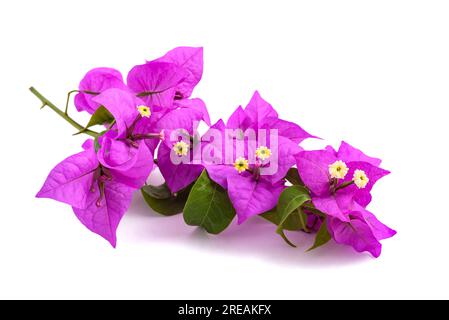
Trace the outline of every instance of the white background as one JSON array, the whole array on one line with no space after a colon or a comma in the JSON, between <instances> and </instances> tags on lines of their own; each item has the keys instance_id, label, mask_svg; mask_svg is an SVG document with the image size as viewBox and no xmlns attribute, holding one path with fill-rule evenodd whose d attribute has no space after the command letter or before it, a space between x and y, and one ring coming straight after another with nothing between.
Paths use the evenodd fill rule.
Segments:
<instances>
[{"instance_id":1,"label":"white background","mask_svg":"<svg viewBox=\"0 0 449 320\"><path fill-rule=\"evenodd\" d=\"M41 1L3 1L0 10L1 171L0 176L0 298L231 298L235 299L364 298L448 298L449 176L448 128L449 78L449 3L445 1L224 1L220 4L216 1ZM61 107L67 91L76 88L85 71L98 66L116 67L126 73L132 66L156 57L179 45L204 46L205 62L204 77L194 94L207 102L213 121L228 117L236 106L247 103L256 88L283 116L337 147L342 138L370 155L384 158L383 166L393 172L376 186L371 210L384 222L398 230L397 236L384 242L383 254L378 260L332 243L312 253L303 253L313 239L299 234L289 235L301 246L297 249L289 248L274 232L274 227L256 217L240 227L234 226L219 236L211 236L184 224L182 216L167 218L158 216L147 209L138 193L118 230L118 247L114 251L106 241L84 229L67 205L33 198L52 167L67 156L79 151L83 137L72 137L73 129L49 109L39 110L40 102L27 90L31 84ZM308 142L305 147L322 147L326 142Z\"/></svg>"}]
</instances>

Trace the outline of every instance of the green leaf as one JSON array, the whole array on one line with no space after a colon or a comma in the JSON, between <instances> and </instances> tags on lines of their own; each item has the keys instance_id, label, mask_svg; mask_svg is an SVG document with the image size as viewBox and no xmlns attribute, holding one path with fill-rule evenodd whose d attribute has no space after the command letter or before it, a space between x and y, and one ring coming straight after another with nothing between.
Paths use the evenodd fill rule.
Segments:
<instances>
[{"instance_id":1,"label":"green leaf","mask_svg":"<svg viewBox=\"0 0 449 320\"><path fill-rule=\"evenodd\" d=\"M87 125L81 130L74 135L77 135L82 133L86 130L93 126L102 124L107 123L111 123L115 120L113 116L104 106L100 106L92 115Z\"/></svg>"},{"instance_id":2,"label":"green leaf","mask_svg":"<svg viewBox=\"0 0 449 320\"><path fill-rule=\"evenodd\" d=\"M304 184L299 175L297 168L290 168L288 171L286 177L284 178L288 181L293 185L299 185L304 186Z\"/></svg>"},{"instance_id":3,"label":"green leaf","mask_svg":"<svg viewBox=\"0 0 449 320\"><path fill-rule=\"evenodd\" d=\"M183 210L189 194L192 187L192 185L189 186L175 194L172 194L167 185L165 183L159 186L144 186L141 190L143 197L146 202L154 211L158 213L166 216L170 216L181 213Z\"/></svg>"},{"instance_id":4,"label":"green leaf","mask_svg":"<svg viewBox=\"0 0 449 320\"><path fill-rule=\"evenodd\" d=\"M193 186L184 209L184 220L189 225L202 227L208 232L212 234L218 234L228 227L235 215L235 211L225 190L220 186L211 180L210 180L205 169L202 173Z\"/></svg>"},{"instance_id":5,"label":"green leaf","mask_svg":"<svg viewBox=\"0 0 449 320\"><path fill-rule=\"evenodd\" d=\"M292 213L294 214L289 215L286 221L285 220L283 224L283 228L284 230L293 231L301 230L303 229L303 225L300 220L299 214L298 214ZM280 223L282 218L279 212L276 208L273 209L260 215L263 218L269 221L278 226Z\"/></svg>"},{"instance_id":6,"label":"green leaf","mask_svg":"<svg viewBox=\"0 0 449 320\"><path fill-rule=\"evenodd\" d=\"M273 209L262 214L260 214L260 216L268 221L269 221L278 226L281 220L281 217L275 207ZM295 230L297 229L292 229Z\"/></svg>"},{"instance_id":7,"label":"green leaf","mask_svg":"<svg viewBox=\"0 0 449 320\"><path fill-rule=\"evenodd\" d=\"M166 183L162 183L164 184L158 186L148 185L145 186L141 189L149 196L155 199L159 200L168 199L172 197L172 194Z\"/></svg>"},{"instance_id":8,"label":"green leaf","mask_svg":"<svg viewBox=\"0 0 449 320\"><path fill-rule=\"evenodd\" d=\"M316 235L314 243L312 247L307 250L307 252L311 251L327 243L331 238L331 236L327 228L327 219L324 219L317 234Z\"/></svg>"},{"instance_id":9,"label":"green leaf","mask_svg":"<svg viewBox=\"0 0 449 320\"><path fill-rule=\"evenodd\" d=\"M289 240L285 234L283 229L279 230L277 232L283 239L286 243L292 247L296 248L296 245Z\"/></svg>"},{"instance_id":10,"label":"green leaf","mask_svg":"<svg viewBox=\"0 0 449 320\"><path fill-rule=\"evenodd\" d=\"M290 214L299 208L307 202L311 200L309 192L305 187L299 186L290 186L283 191L280 196L278 202L277 210L278 210L281 216L281 225L285 221Z\"/></svg>"},{"instance_id":11,"label":"green leaf","mask_svg":"<svg viewBox=\"0 0 449 320\"><path fill-rule=\"evenodd\" d=\"M290 245L292 245L291 241L287 241L284 232L285 226L289 218L292 219L296 216L298 224L303 231L309 232L306 225L307 217L303 211L302 212L301 206L311 199L308 191L305 187L299 186L292 186L285 189L281 194L278 201L277 211L278 211L281 218L277 228L276 232L281 235L286 242Z\"/></svg>"}]
</instances>

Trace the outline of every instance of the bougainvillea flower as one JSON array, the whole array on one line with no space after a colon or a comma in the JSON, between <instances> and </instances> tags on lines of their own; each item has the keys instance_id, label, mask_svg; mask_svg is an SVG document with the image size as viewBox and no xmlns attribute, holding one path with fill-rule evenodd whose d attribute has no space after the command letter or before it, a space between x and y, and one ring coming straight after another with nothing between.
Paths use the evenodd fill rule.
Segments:
<instances>
[{"instance_id":1,"label":"bougainvillea flower","mask_svg":"<svg viewBox=\"0 0 449 320\"><path fill-rule=\"evenodd\" d=\"M203 112L205 122L211 125L204 103L199 98L189 99L194 88L201 79L203 70L203 48L179 47L170 51L162 57L142 65L138 65L132 68L127 77L127 84L124 83L121 73L117 70L110 68L95 68L88 72L79 84L79 92L75 98L75 105L79 111L86 111L92 114L100 105L93 101L94 97L109 89L114 88L131 91L143 100L147 106L151 107L154 113L176 108L194 108Z\"/></svg>"},{"instance_id":2,"label":"bougainvillea flower","mask_svg":"<svg viewBox=\"0 0 449 320\"><path fill-rule=\"evenodd\" d=\"M376 182L390 172L379 167L381 160L367 156L357 149L344 142L343 141L337 153L332 147L328 147L324 150L314 151L303 151L296 155L298 171L304 184L309 188L314 206L328 216L328 229L336 242L353 246L356 251L368 251L375 257L379 256L381 249L379 241L393 236L396 232L379 222L375 216L364 208L372 201L370 192Z\"/></svg>"},{"instance_id":3,"label":"bougainvillea flower","mask_svg":"<svg viewBox=\"0 0 449 320\"><path fill-rule=\"evenodd\" d=\"M169 138L171 131L180 128L193 128L193 122L205 121L210 126L210 118L204 102L199 98L188 99L193 89L201 78L202 72L202 48L175 48L159 60L136 66L129 73L127 79L128 86L126 90L108 90L107 86L103 86L104 90L95 94L90 100L94 106L104 105L114 116L116 120L115 129L101 137L102 147L99 151L99 157L105 167L124 168L128 177L120 177L129 184L134 182L133 188L142 182L143 178L137 180L127 168L136 158L144 160L147 151L138 141L134 141L136 136L143 137L149 133L154 134L163 130ZM170 188L175 192L189 184L195 179L202 167L197 165L184 165L174 166L169 159L172 142L168 142L169 148L161 146L158 157L160 169ZM137 112L134 108L139 103L151 109L150 119L142 119L134 123ZM104 82L105 72L90 72L86 78L91 82ZM154 139L144 139L151 153L156 149L158 140ZM129 148L130 143L140 147L137 149ZM121 80L121 76L115 70L114 75ZM128 91L134 94L126 94L122 91ZM101 79L89 79L97 76Z\"/></svg>"},{"instance_id":4,"label":"bougainvillea flower","mask_svg":"<svg viewBox=\"0 0 449 320\"><path fill-rule=\"evenodd\" d=\"M154 165L152 151L157 146L151 141L159 142L164 134L150 131L157 127L155 122L151 115L151 109L139 98L129 91L115 88L110 88L92 98L92 102L105 107L114 116L114 124L107 132L100 136L96 147L93 140L88 140L83 146L85 151L68 158L53 169L37 196L51 198L71 205L76 215L86 227L105 238L114 246L116 245L116 229L121 218L129 206L133 190L140 188L144 185ZM192 112L201 113L192 109Z\"/></svg>"},{"instance_id":5,"label":"bougainvillea flower","mask_svg":"<svg viewBox=\"0 0 449 320\"><path fill-rule=\"evenodd\" d=\"M324 150L300 152L296 157L298 170L303 181L312 193L312 201L317 208L331 216L336 217L343 221L350 221L347 212L351 209L352 201L355 201L366 208L372 198L370 192L377 180L390 173L379 167L381 160L369 157L365 155L359 150L344 142L343 141L338 152L329 146ZM357 170L362 171L368 179L362 189L354 183L354 175ZM340 176L343 171L344 176Z\"/></svg>"},{"instance_id":6,"label":"bougainvillea flower","mask_svg":"<svg viewBox=\"0 0 449 320\"><path fill-rule=\"evenodd\" d=\"M355 204L353 210L348 213L349 221L341 221L340 219L330 217L327 226L332 238L338 243L352 246L356 251L361 252L366 251L370 253L376 258L380 256L382 246L380 240L389 238L395 235L396 231L393 230L380 222L373 214L357 204Z\"/></svg>"},{"instance_id":7,"label":"bougainvillea flower","mask_svg":"<svg viewBox=\"0 0 449 320\"><path fill-rule=\"evenodd\" d=\"M210 127L210 118L205 103L199 98L189 98L194 88L202 77L203 63L203 49L199 48L180 47L172 50L162 57L142 65L138 65L132 68L127 77L127 85L123 82L123 78L118 70L107 68L97 68L88 72L79 85L79 92L75 99L75 104L80 112L84 110L92 114L101 105L108 103L108 108L116 119L115 131L109 132L101 138L103 146L107 147L107 157L102 157L104 147L99 153L104 165L123 168L129 177L125 179L129 185L134 180L134 187L142 182L143 176L138 180L133 179L132 173L125 168L137 158L143 159L148 151L139 144L138 150L130 149L129 153L124 152L133 138L124 140L123 135L129 135L131 125L134 137L145 135L166 129L169 135L172 129L192 127L191 122L202 120ZM163 160L167 157L167 149L163 146L160 151L161 167L164 176L174 190L184 186L192 177L196 177L197 167L192 167L187 170L177 170L173 173L171 164ZM144 108L148 108L150 116L133 124L135 120L136 110L124 109L120 106L120 99L131 100L126 103L131 106L135 100L130 95L136 96ZM143 139L150 152L154 153L159 143L158 139ZM118 101L102 101L106 99L116 99L112 97L98 97L110 89L121 89L114 94ZM186 178L180 180L175 178L181 171L186 174ZM122 94L129 90L129 95ZM189 171L194 168L194 172ZM178 127L174 125L183 125Z\"/></svg>"},{"instance_id":8,"label":"bougainvillea flower","mask_svg":"<svg viewBox=\"0 0 449 320\"><path fill-rule=\"evenodd\" d=\"M272 209L276 205L278 198L284 187L284 178L288 170L295 162L294 155L303 150L297 144L305 139L313 137L297 125L278 118L277 113L269 103L262 99L257 91L245 109L240 107L231 115L225 127L223 122L216 123L214 129L221 131L222 140L222 146L231 145L231 149L222 148L221 163L205 164L210 178L227 190L231 201L235 207L238 218L238 223L242 223L248 218ZM238 130L233 132L241 132L242 137L229 136L229 129ZM237 147L238 141L243 139L245 143L244 149L239 151ZM270 166L275 166L274 172L264 174ZM270 141L273 134L276 141ZM226 152L231 152L231 160ZM265 140L260 134L265 133ZM247 134L253 131L253 135Z\"/></svg>"},{"instance_id":9,"label":"bougainvillea flower","mask_svg":"<svg viewBox=\"0 0 449 320\"><path fill-rule=\"evenodd\" d=\"M49 198L66 203L72 206L74 213L83 224L91 231L98 234L110 242L114 248L116 245L116 229L122 217L128 208L131 202L132 193L134 189L124 184L120 183L114 179L114 170L105 168L97 159L93 140L87 140L83 145L84 151L69 157L57 165L50 173L41 189L36 196L40 198Z\"/></svg>"},{"instance_id":10,"label":"bougainvillea flower","mask_svg":"<svg viewBox=\"0 0 449 320\"><path fill-rule=\"evenodd\" d=\"M78 111L86 111L92 115L99 106L100 105L92 100L97 95L108 89L115 88L127 90L127 88L123 81L123 77L119 71L111 68L96 68L89 71L80 82L79 87L79 93L75 97L75 105Z\"/></svg>"},{"instance_id":11,"label":"bougainvillea flower","mask_svg":"<svg viewBox=\"0 0 449 320\"><path fill-rule=\"evenodd\" d=\"M170 190L175 193L191 184L201 174L203 167L200 161L194 162L195 155L199 157L200 148L194 148L194 144L199 143L196 131L198 123L203 119L204 114L200 110L185 108L187 109L180 108L172 111L160 118L157 124L158 128L164 128L165 137L164 142L160 144L157 156L158 166L162 175ZM178 129L183 129L179 133Z\"/></svg>"},{"instance_id":12,"label":"bougainvillea flower","mask_svg":"<svg viewBox=\"0 0 449 320\"><path fill-rule=\"evenodd\" d=\"M108 68L97 68L92 70L87 73L80 83L79 88L79 92L75 98L75 104L79 112L85 110L92 114L100 105L93 100L96 96L111 88L115 88L125 90L132 92L143 100L146 105L152 107L154 112L159 111L165 108L173 108L177 86L188 76L188 72L182 68L172 63L158 62L153 62L133 67L128 74L127 79L127 86L124 82L120 72L114 69Z\"/></svg>"},{"instance_id":13,"label":"bougainvillea flower","mask_svg":"<svg viewBox=\"0 0 449 320\"><path fill-rule=\"evenodd\" d=\"M153 124L149 107L145 106L143 101L128 91L117 89L110 89L103 92L92 100L102 105L114 116L115 124L110 130L99 139L100 147L98 151L98 159L103 166L111 170L111 174L116 181L127 185L134 188L139 188L144 185L154 165L152 151L144 141L158 141L163 138L162 133L152 132Z\"/></svg>"}]
</instances>

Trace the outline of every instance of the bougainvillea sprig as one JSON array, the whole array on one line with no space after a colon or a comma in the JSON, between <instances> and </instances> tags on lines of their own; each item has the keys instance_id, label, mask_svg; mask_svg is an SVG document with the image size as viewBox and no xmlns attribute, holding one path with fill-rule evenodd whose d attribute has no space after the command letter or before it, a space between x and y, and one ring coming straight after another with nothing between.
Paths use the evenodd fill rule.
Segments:
<instances>
[{"instance_id":1,"label":"bougainvillea sprig","mask_svg":"<svg viewBox=\"0 0 449 320\"><path fill-rule=\"evenodd\" d=\"M381 254L381 240L394 236L396 232L379 221L367 208L372 200L371 190L379 179L390 173L380 167L381 160L367 155L343 141L337 150L330 146L322 150L305 150L300 145L303 140L317 137L310 134L297 124L280 118L276 110L256 91L245 109L238 106L226 123L220 119L212 125L205 103L201 99L190 97L203 74L203 48L177 47L161 57L133 67L124 81L122 74L116 69L102 67L89 70L80 82L78 89L69 91L65 110L61 110L35 89L29 88L45 107L49 107L76 129L76 134L88 135L79 152L65 159L53 168L36 197L53 199L70 205L78 218L88 229L109 241L112 246L116 246L116 231L121 219L128 209L134 192L140 190L143 198L152 210L166 216L182 213L186 224L200 227L212 234L222 233L235 218L239 225L254 216L259 216L276 225L275 230L290 246L295 246L288 238L285 231L298 231L315 234L314 244L309 250L316 249L332 239L337 243L351 246L358 252L368 252L376 258ZM86 125L79 124L68 113L70 96L75 93L74 103L77 111L90 113L91 117ZM149 175L157 167L165 180L162 185L153 185ZM209 127L202 135L197 131L201 121Z\"/></svg>"}]
</instances>

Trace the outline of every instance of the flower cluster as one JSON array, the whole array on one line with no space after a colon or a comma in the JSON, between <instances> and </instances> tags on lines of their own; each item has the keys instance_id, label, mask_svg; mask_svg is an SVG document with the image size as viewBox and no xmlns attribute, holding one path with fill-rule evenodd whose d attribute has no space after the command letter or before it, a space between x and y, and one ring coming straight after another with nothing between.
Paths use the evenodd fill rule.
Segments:
<instances>
[{"instance_id":1,"label":"flower cluster","mask_svg":"<svg viewBox=\"0 0 449 320\"><path fill-rule=\"evenodd\" d=\"M116 231L122 217L129 208L134 191L140 190L146 203L155 211L164 215L183 214L187 224L202 227L209 233L217 234L225 230L236 216L239 225L249 218L258 215L275 224L277 232L292 246L284 231L300 231L317 234L312 250L333 239L338 243L349 245L359 252L367 251L377 258L381 252L380 240L394 236L395 231L382 224L367 208L372 199L371 191L375 183L390 172L380 168L380 160L368 156L343 141L338 151L329 146L322 150L306 151L300 145L303 140L314 137L295 123L281 119L275 109L256 91L246 107L238 107L226 122L220 120L212 124L205 104L201 99L190 97L203 74L203 48L177 47L160 58L133 67L129 72L125 82L120 71L109 68L96 68L86 73L77 90L69 91L66 107L72 93L77 93L74 102L77 111L92 114L86 126L80 125L65 112L59 109L33 88L30 89L41 101L78 129L78 133L91 136L82 146L82 151L65 159L51 171L36 197L49 198L69 204L81 223L116 246ZM149 180L150 174L157 167L166 182L155 187ZM201 135L197 130L201 121L209 128ZM93 127L102 128L93 132Z\"/></svg>"}]
</instances>

